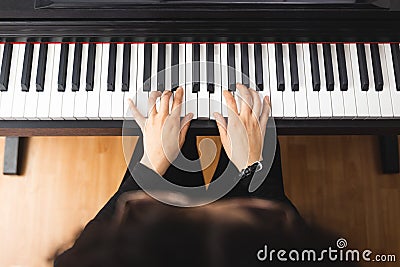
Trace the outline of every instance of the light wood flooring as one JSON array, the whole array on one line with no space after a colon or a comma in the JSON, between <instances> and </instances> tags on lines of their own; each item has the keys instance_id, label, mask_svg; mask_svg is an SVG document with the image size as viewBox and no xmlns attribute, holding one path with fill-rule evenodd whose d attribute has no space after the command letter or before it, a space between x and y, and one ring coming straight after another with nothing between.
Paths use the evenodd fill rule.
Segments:
<instances>
[{"instance_id":1,"label":"light wood flooring","mask_svg":"<svg viewBox=\"0 0 400 267\"><path fill-rule=\"evenodd\" d=\"M0 173L0 267L17 266L41 267L52 265L47 260L57 248L69 245L82 227L91 219L114 192L120 183L126 167L122 151L121 137L37 137L28 139L22 176L5 176ZM399 266L400 254L400 175L381 175L380 170L377 143L375 137L367 136L321 137L292 137L280 137L284 179L286 192L306 220L323 226L336 232L348 240L349 247L361 249L369 248L377 253L396 254L398 264L376 264L383 267ZM4 138L0 138L0 163L3 161ZM376 266L370 263L362 266ZM209 168L206 173L213 173Z\"/></svg>"}]
</instances>

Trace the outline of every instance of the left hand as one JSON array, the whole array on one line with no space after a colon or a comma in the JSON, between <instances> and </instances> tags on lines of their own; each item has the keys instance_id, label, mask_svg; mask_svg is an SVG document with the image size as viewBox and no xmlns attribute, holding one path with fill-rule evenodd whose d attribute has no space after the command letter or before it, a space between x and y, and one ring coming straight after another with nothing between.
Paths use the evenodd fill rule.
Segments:
<instances>
[{"instance_id":1,"label":"left hand","mask_svg":"<svg viewBox=\"0 0 400 267\"><path fill-rule=\"evenodd\" d=\"M172 105L171 114L169 112L170 98L172 95L172 91L165 91L162 93L158 91L154 91L150 93L148 107L149 107L148 118L145 118L139 111L131 99L130 106L133 117L136 121L141 129L143 134L144 154L140 162L157 173L162 176L166 171L170 165L177 157L185 139L193 114L189 112L180 122L181 107L183 96L183 90L180 86L176 91ZM161 97L159 110L156 109L156 100Z\"/></svg>"}]
</instances>

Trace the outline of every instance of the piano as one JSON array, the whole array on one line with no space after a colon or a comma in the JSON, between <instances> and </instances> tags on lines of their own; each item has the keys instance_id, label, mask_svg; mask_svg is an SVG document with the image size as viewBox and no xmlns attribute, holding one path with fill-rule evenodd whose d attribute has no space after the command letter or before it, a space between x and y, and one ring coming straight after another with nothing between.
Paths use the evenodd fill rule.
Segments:
<instances>
[{"instance_id":1,"label":"piano","mask_svg":"<svg viewBox=\"0 0 400 267\"><path fill-rule=\"evenodd\" d=\"M400 21L400 4L396 1L267 1L179 0L175 1L141 0L35 0L22 1L2 0L0 6L0 134L24 136L37 135L102 135L119 134L127 109L127 98L134 98L141 110L145 112L149 90L173 89L179 84L185 88L186 101L185 112L193 112L198 119L191 127L205 134L216 134L216 128L212 118L212 111L222 111L221 89L235 90L235 82L242 82L271 97L272 111L280 134L372 134L397 133L400 129L400 67L399 36L396 29Z\"/></svg>"},{"instance_id":2,"label":"piano","mask_svg":"<svg viewBox=\"0 0 400 267\"><path fill-rule=\"evenodd\" d=\"M261 96L270 95L273 115L276 122L278 134L362 134L395 135L400 132L400 38L397 29L400 25L400 2L394 0L192 0L3 0L0 3L0 135L13 136L57 135L119 135L128 110L127 99L132 97L143 114L146 110L149 92L153 90L173 90L180 86L184 87L186 100L182 114L192 111L195 115L190 131L198 134L213 135L218 133L212 114L215 110L226 115L221 92L225 88L235 93L235 82L243 83L259 91Z\"/></svg>"}]
</instances>

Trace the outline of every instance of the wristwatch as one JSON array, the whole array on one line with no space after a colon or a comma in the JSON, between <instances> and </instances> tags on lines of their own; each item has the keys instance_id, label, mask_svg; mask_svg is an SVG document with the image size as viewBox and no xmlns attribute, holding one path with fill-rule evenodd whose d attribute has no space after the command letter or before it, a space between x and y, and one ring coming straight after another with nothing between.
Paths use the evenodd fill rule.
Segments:
<instances>
[{"instance_id":1,"label":"wristwatch","mask_svg":"<svg viewBox=\"0 0 400 267\"><path fill-rule=\"evenodd\" d=\"M263 167L261 162L259 161L256 162L244 169L240 172L239 177L240 179L244 179L248 177L252 177L256 171L257 172L260 171L262 168Z\"/></svg>"}]
</instances>

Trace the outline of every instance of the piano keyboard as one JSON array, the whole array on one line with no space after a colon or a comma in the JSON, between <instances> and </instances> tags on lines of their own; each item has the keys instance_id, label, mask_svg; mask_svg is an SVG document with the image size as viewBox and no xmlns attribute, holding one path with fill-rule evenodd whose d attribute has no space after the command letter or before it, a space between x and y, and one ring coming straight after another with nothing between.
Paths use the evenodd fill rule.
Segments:
<instances>
[{"instance_id":1,"label":"piano keyboard","mask_svg":"<svg viewBox=\"0 0 400 267\"><path fill-rule=\"evenodd\" d=\"M128 98L133 98L142 114L147 113L147 99L151 90L174 90L179 86L184 87L186 101L183 105L182 114L193 112L196 118L213 119L213 111L228 116L221 91L227 89L235 93L235 84L239 82L258 90L261 96L270 95L273 117L285 119L316 119L320 118L355 119L400 118L400 44L353 43L184 43L0 43L0 120L120 120L126 117L128 109Z\"/></svg>"}]
</instances>

